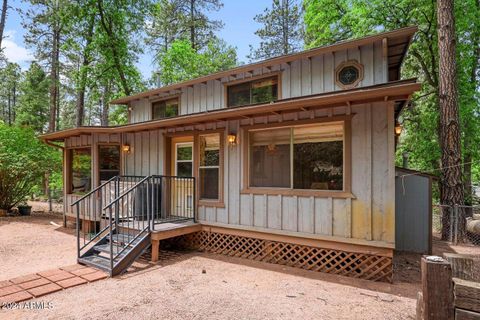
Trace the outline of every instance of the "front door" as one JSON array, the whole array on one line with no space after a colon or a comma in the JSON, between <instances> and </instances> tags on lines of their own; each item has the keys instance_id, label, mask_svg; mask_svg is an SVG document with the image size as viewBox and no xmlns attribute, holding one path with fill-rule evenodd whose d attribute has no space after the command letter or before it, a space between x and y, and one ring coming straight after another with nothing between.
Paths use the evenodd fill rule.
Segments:
<instances>
[{"instance_id":1,"label":"front door","mask_svg":"<svg viewBox=\"0 0 480 320\"><path fill-rule=\"evenodd\" d=\"M194 176L194 150L193 137L172 138L172 175L177 177L171 180L172 196L172 200L171 215L178 217L191 217L193 213L194 195L193 197L194 184L192 179L182 179L185 178L190 178Z\"/></svg>"}]
</instances>

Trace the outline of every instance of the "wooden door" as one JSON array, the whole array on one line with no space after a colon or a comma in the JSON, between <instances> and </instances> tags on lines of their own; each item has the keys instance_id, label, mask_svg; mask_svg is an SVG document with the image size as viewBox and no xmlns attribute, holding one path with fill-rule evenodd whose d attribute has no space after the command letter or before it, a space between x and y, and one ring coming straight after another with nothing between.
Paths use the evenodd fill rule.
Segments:
<instances>
[{"instance_id":1,"label":"wooden door","mask_svg":"<svg viewBox=\"0 0 480 320\"><path fill-rule=\"evenodd\" d=\"M194 187L193 179L181 179L184 178L190 178L194 176L194 148L193 137L172 138L172 162L171 166L172 170L171 175L177 177L172 179L170 183L172 192L171 205L171 215L178 217L191 217L193 213L194 197L193 193Z\"/></svg>"}]
</instances>

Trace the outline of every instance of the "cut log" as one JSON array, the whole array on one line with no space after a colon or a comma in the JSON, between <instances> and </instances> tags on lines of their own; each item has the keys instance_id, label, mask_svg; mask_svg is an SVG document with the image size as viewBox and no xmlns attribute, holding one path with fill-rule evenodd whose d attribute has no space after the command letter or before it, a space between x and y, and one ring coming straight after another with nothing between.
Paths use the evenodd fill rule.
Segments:
<instances>
[{"instance_id":1,"label":"cut log","mask_svg":"<svg viewBox=\"0 0 480 320\"><path fill-rule=\"evenodd\" d=\"M454 286L454 305L459 308L477 312L480 312L480 283L456 278L453 278Z\"/></svg>"},{"instance_id":2,"label":"cut log","mask_svg":"<svg viewBox=\"0 0 480 320\"><path fill-rule=\"evenodd\" d=\"M467 222L466 229L468 232L478 234L480 235L480 220L475 220L471 218L467 218Z\"/></svg>"},{"instance_id":3,"label":"cut log","mask_svg":"<svg viewBox=\"0 0 480 320\"><path fill-rule=\"evenodd\" d=\"M452 270L452 277L475 282L480 282L480 257L471 255L459 254L449 253L445 253L444 256L451 264Z\"/></svg>"},{"instance_id":4,"label":"cut log","mask_svg":"<svg viewBox=\"0 0 480 320\"><path fill-rule=\"evenodd\" d=\"M457 308L455 310L455 320L480 320L480 313L470 311Z\"/></svg>"}]
</instances>

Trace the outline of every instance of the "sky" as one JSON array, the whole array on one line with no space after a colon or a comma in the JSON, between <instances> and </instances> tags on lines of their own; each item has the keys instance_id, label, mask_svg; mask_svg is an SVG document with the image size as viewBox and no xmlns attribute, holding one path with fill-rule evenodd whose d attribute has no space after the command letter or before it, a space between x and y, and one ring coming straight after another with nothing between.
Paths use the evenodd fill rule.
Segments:
<instances>
[{"instance_id":1,"label":"sky","mask_svg":"<svg viewBox=\"0 0 480 320\"><path fill-rule=\"evenodd\" d=\"M259 38L253 33L261 26L252 20L255 15L261 13L266 8L270 6L271 0L224 0L224 7L217 12L209 13L209 16L213 19L224 21L224 28L216 34L225 40L231 45L237 48L238 59L243 62L248 62L247 56L249 53L249 45L258 46ZM30 61L34 60L33 51L25 46L23 39L25 32L21 25L21 17L16 9L26 10L28 6L26 3L20 0L9 1L10 8L6 23L4 38L2 44L5 54L9 61L19 63L23 70L28 68ZM153 54L146 49L145 52L139 59L138 66L145 79L150 78L155 66L151 63Z\"/></svg>"}]
</instances>

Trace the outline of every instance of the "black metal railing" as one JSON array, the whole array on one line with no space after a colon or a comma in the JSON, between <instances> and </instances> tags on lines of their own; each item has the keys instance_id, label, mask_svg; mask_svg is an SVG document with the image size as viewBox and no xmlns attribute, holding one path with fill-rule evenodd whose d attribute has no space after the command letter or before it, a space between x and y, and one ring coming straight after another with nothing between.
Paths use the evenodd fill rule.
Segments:
<instances>
[{"instance_id":1,"label":"black metal railing","mask_svg":"<svg viewBox=\"0 0 480 320\"><path fill-rule=\"evenodd\" d=\"M156 175L143 178L104 207L105 215L109 222L105 232L109 234L109 239L116 237L115 241L109 241L110 265L112 270L121 259L123 254L127 253L128 248L134 247L137 242L152 230L155 230L155 225L162 223L186 220L195 220L196 213L195 198L195 178L191 177L161 176Z\"/></svg>"},{"instance_id":2,"label":"black metal railing","mask_svg":"<svg viewBox=\"0 0 480 320\"><path fill-rule=\"evenodd\" d=\"M134 185L139 181L145 178L140 176L116 176L100 184L100 185L71 204L72 208L75 206L77 222L76 224L77 244L77 256L80 257L84 251L88 250L91 244L103 235L107 229L109 224L105 220L105 215L103 211L104 206L110 203L127 189ZM80 221L85 221L84 225L80 228Z\"/></svg>"}]
</instances>

